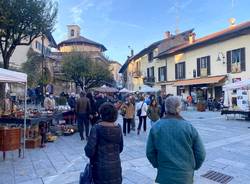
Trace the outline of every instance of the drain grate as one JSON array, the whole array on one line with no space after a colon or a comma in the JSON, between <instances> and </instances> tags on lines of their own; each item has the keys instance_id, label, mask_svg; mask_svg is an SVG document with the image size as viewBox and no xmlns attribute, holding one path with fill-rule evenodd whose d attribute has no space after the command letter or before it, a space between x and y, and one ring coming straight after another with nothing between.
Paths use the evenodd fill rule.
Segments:
<instances>
[{"instance_id":1,"label":"drain grate","mask_svg":"<svg viewBox=\"0 0 250 184\"><path fill-rule=\"evenodd\" d=\"M234 177L225 174L210 170L210 172L209 170L206 174L202 175L201 176L211 180L222 184L226 184L232 180L233 178Z\"/></svg>"}]
</instances>

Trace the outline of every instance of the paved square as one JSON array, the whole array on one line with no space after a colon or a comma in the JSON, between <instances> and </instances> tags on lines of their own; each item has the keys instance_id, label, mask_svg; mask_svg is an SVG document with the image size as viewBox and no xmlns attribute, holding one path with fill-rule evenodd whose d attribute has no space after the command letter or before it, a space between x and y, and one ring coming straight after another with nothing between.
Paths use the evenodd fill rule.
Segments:
<instances>
[{"instance_id":1,"label":"paved square","mask_svg":"<svg viewBox=\"0 0 250 184\"><path fill-rule=\"evenodd\" d=\"M209 170L217 171L235 177L229 184L247 184L250 180L250 167L250 136L250 122L239 120L227 120L217 112L202 112L188 111L183 113L184 118L191 121L193 125L197 128L202 138L206 148L207 156L204 164L200 170L195 173L195 184L210 184L216 183L199 176L204 174ZM87 161L83 149L86 142L81 142L79 138L78 134L68 137L60 137L55 143L47 143L47 147L42 149L27 150L26 155L24 159L19 159L16 152L8 152L6 161L2 161L2 156L0 156L0 184L78 184L79 172L82 171ZM121 154L123 171L123 184L152 184L156 174L156 170L152 168L145 156L145 147L148 132L137 136L135 132L130 133L132 134L125 137L125 145L123 153ZM120 116L119 122L122 121Z\"/></svg>"}]
</instances>

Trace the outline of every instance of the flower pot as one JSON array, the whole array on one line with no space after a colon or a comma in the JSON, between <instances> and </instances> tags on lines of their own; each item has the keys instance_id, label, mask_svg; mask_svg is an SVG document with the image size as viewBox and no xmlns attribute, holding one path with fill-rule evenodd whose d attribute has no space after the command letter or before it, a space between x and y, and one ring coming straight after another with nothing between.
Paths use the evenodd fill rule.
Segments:
<instances>
[{"instance_id":1,"label":"flower pot","mask_svg":"<svg viewBox=\"0 0 250 184\"><path fill-rule=\"evenodd\" d=\"M205 104L203 103L197 103L197 111L202 112L203 112L207 109L205 109Z\"/></svg>"}]
</instances>

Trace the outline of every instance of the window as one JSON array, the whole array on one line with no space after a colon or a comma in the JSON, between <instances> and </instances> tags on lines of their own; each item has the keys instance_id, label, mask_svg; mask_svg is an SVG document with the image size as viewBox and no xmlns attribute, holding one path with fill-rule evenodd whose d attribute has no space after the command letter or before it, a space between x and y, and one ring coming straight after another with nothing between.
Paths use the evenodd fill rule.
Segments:
<instances>
[{"instance_id":1,"label":"window","mask_svg":"<svg viewBox=\"0 0 250 184\"><path fill-rule=\"evenodd\" d=\"M206 56L206 57L197 58L197 77L204 76L206 76L211 75L210 62L210 56Z\"/></svg>"},{"instance_id":2,"label":"window","mask_svg":"<svg viewBox=\"0 0 250 184\"><path fill-rule=\"evenodd\" d=\"M207 67L207 57L203 57L202 59L201 57L201 66L200 64L201 67L199 68L204 69L208 68Z\"/></svg>"},{"instance_id":3,"label":"window","mask_svg":"<svg viewBox=\"0 0 250 184\"><path fill-rule=\"evenodd\" d=\"M162 66L164 67L159 67L158 70L158 81L166 81L166 68L167 70L166 66Z\"/></svg>"},{"instance_id":4,"label":"window","mask_svg":"<svg viewBox=\"0 0 250 184\"><path fill-rule=\"evenodd\" d=\"M148 53L148 62L152 62L153 60L153 52L149 52L151 53Z\"/></svg>"},{"instance_id":5,"label":"window","mask_svg":"<svg viewBox=\"0 0 250 184\"><path fill-rule=\"evenodd\" d=\"M178 79L185 79L185 62L181 62L183 63L179 63L175 65L175 78Z\"/></svg>"},{"instance_id":6,"label":"window","mask_svg":"<svg viewBox=\"0 0 250 184\"><path fill-rule=\"evenodd\" d=\"M150 77L154 77L154 67L150 67L152 68L148 68L148 70L147 77L152 78Z\"/></svg>"},{"instance_id":7,"label":"window","mask_svg":"<svg viewBox=\"0 0 250 184\"><path fill-rule=\"evenodd\" d=\"M231 54L231 72L235 73L237 72L241 72L241 50L239 49L235 50L233 50Z\"/></svg>"},{"instance_id":8,"label":"window","mask_svg":"<svg viewBox=\"0 0 250 184\"><path fill-rule=\"evenodd\" d=\"M227 52L227 72L230 73L236 73L244 71L246 71L245 53L245 48L242 48L233 50Z\"/></svg>"},{"instance_id":9,"label":"window","mask_svg":"<svg viewBox=\"0 0 250 184\"><path fill-rule=\"evenodd\" d=\"M154 82L155 81L154 72L154 67L149 67L151 68L147 68L147 82Z\"/></svg>"},{"instance_id":10,"label":"window","mask_svg":"<svg viewBox=\"0 0 250 184\"><path fill-rule=\"evenodd\" d=\"M71 37L74 37L74 30L72 28L71 33Z\"/></svg>"}]
</instances>

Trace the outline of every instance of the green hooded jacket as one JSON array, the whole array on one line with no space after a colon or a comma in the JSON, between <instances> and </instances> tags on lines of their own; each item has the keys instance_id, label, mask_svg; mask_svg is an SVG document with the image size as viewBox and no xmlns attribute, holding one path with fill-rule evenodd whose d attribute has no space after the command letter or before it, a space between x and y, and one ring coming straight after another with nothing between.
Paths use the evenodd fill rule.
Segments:
<instances>
[{"instance_id":1,"label":"green hooded jacket","mask_svg":"<svg viewBox=\"0 0 250 184\"><path fill-rule=\"evenodd\" d=\"M192 184L193 182L194 170L198 170L201 166L205 158L206 153L203 144L197 131L190 123L180 117L171 116L160 120L151 128L147 143L146 154L148 159L155 169L157 167L157 175L156 182L162 184Z\"/></svg>"}]
</instances>

